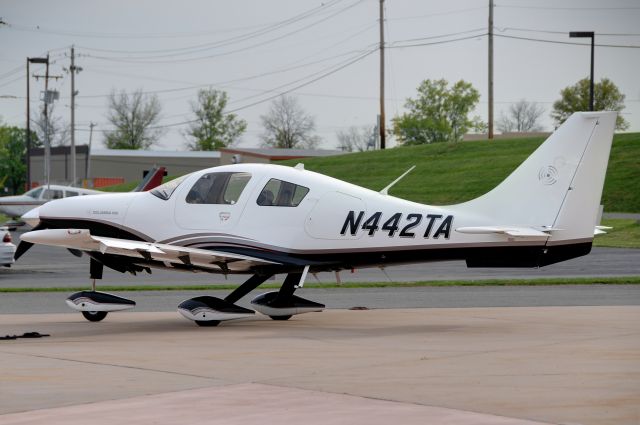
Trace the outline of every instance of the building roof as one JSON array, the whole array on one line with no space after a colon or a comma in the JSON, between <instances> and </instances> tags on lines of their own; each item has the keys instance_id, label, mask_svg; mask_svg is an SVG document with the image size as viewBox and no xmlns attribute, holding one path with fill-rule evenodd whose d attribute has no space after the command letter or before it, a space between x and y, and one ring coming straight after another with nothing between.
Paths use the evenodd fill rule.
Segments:
<instances>
[{"instance_id":1,"label":"building roof","mask_svg":"<svg viewBox=\"0 0 640 425\"><path fill-rule=\"evenodd\" d=\"M338 150L327 150L305 149L294 149L272 148L221 148L220 151L222 152L234 154L245 154L253 156L267 158L273 160L290 159L312 157L317 157L330 156L344 154L345 152Z\"/></svg>"},{"instance_id":2,"label":"building roof","mask_svg":"<svg viewBox=\"0 0 640 425\"><path fill-rule=\"evenodd\" d=\"M163 151L141 150L115 149L92 149L91 156L94 157L149 157L172 158L220 158L220 151Z\"/></svg>"}]
</instances>

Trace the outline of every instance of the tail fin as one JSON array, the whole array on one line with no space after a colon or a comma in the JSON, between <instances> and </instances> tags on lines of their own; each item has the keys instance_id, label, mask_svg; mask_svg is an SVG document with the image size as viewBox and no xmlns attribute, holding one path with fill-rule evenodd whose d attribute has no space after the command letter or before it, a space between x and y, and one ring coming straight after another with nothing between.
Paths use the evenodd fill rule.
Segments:
<instances>
[{"instance_id":1,"label":"tail fin","mask_svg":"<svg viewBox=\"0 0 640 425\"><path fill-rule=\"evenodd\" d=\"M577 243L592 242L616 120L617 112L576 112L542 144L537 150L497 187L478 198L455 207L477 216L479 220L494 224L531 227L541 229L549 229L550 236L546 246Z\"/></svg>"},{"instance_id":2,"label":"tail fin","mask_svg":"<svg viewBox=\"0 0 640 425\"><path fill-rule=\"evenodd\" d=\"M141 192L150 190L162 184L163 177L167 174L165 167L155 167L147 173L144 178L135 189L132 190L132 192Z\"/></svg>"}]
</instances>

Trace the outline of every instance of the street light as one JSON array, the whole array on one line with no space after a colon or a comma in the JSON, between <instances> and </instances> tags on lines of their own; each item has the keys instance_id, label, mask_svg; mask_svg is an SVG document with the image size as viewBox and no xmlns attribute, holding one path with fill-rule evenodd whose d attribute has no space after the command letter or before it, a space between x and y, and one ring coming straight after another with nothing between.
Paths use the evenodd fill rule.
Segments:
<instances>
[{"instance_id":1,"label":"street light","mask_svg":"<svg viewBox=\"0 0 640 425\"><path fill-rule=\"evenodd\" d=\"M590 96L589 105L590 111L594 111L594 45L595 33L592 31L573 31L569 33L570 38L591 38L591 53L590 76Z\"/></svg>"},{"instance_id":2,"label":"street light","mask_svg":"<svg viewBox=\"0 0 640 425\"><path fill-rule=\"evenodd\" d=\"M27 84L26 109L26 132L27 130L26 139L26 158L27 176L26 180L27 184L27 190L31 189L30 166L30 153L31 143L30 120L30 78L29 63L48 64L48 57L40 58L36 57L32 58L27 57L26 66L27 76L26 74Z\"/></svg>"}]
</instances>

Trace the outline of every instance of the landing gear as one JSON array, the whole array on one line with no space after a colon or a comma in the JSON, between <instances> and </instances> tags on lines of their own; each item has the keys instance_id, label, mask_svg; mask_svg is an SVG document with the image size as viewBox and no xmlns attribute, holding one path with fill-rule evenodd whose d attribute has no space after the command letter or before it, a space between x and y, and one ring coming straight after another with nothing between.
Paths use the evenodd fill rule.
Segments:
<instances>
[{"instance_id":1,"label":"landing gear","mask_svg":"<svg viewBox=\"0 0 640 425\"><path fill-rule=\"evenodd\" d=\"M178 310L184 317L194 321L200 326L216 326L222 321L244 318L253 316L255 312L234 304L248 294L273 275L254 275L236 289L224 299L208 296L203 296L190 299L183 302L179 305ZM326 307L322 304L310 301L294 295L295 290L302 286L308 270L308 265L302 273L289 273L279 291L267 292L254 298L251 303L257 311L277 321L287 321L294 315L310 312L320 312Z\"/></svg>"},{"instance_id":2,"label":"landing gear","mask_svg":"<svg viewBox=\"0 0 640 425\"><path fill-rule=\"evenodd\" d=\"M214 327L218 326L221 322L220 320L202 321L195 320L196 324L201 327Z\"/></svg>"},{"instance_id":3,"label":"landing gear","mask_svg":"<svg viewBox=\"0 0 640 425\"><path fill-rule=\"evenodd\" d=\"M91 291L83 291L77 292L69 296L66 301L67 305L73 309L81 312L85 319L92 322L97 322L101 321L107 316L108 312L125 310L135 307L136 303L131 300L111 294L96 291L96 285L95 280L102 278L103 265L91 257L90 264L90 276L92 280L92 286Z\"/></svg>"},{"instance_id":4,"label":"landing gear","mask_svg":"<svg viewBox=\"0 0 640 425\"><path fill-rule=\"evenodd\" d=\"M104 311L81 311L82 315L89 321L94 322L98 322L102 320L107 316L108 312Z\"/></svg>"},{"instance_id":5,"label":"landing gear","mask_svg":"<svg viewBox=\"0 0 640 425\"><path fill-rule=\"evenodd\" d=\"M291 315L287 315L283 316L269 316L272 320L279 321L284 321L288 320L293 316Z\"/></svg>"}]
</instances>

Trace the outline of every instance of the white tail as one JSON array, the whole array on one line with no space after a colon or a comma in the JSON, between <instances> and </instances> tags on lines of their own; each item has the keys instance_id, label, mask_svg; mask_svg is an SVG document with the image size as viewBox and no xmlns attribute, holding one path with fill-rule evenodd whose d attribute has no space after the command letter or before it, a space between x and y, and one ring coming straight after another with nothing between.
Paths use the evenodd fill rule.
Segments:
<instances>
[{"instance_id":1,"label":"white tail","mask_svg":"<svg viewBox=\"0 0 640 425\"><path fill-rule=\"evenodd\" d=\"M537 150L497 187L477 199L455 206L477 216L481 220L485 218L495 224L553 229L547 245L572 241L590 241L593 237L616 120L617 112L576 112L542 144Z\"/></svg>"}]
</instances>

